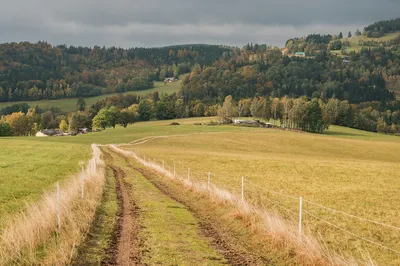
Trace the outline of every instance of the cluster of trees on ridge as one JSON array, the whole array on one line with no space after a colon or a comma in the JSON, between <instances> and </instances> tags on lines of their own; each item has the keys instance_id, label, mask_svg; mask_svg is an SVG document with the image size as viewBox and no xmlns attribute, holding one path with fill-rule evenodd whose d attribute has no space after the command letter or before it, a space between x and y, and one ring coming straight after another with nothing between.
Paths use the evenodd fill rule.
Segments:
<instances>
[{"instance_id":1,"label":"cluster of trees on ridge","mask_svg":"<svg viewBox=\"0 0 400 266\"><path fill-rule=\"evenodd\" d=\"M381 21L374 23L364 28L364 32L368 37L372 37L377 38L382 37L384 34L389 33L400 31L400 18L395 19L382 21Z\"/></svg>"},{"instance_id":2,"label":"cluster of trees on ridge","mask_svg":"<svg viewBox=\"0 0 400 266\"><path fill-rule=\"evenodd\" d=\"M108 48L96 46L92 48L84 47L64 46L66 45L53 46L45 42L32 43L26 42L0 44L0 102L39 100L95 96L109 93L148 89L153 87L153 81L162 80L166 77L170 77L189 72L194 65L210 65L217 59L230 57L231 48L212 45L186 45L156 48L137 48L125 49L113 47Z\"/></svg>"}]
</instances>

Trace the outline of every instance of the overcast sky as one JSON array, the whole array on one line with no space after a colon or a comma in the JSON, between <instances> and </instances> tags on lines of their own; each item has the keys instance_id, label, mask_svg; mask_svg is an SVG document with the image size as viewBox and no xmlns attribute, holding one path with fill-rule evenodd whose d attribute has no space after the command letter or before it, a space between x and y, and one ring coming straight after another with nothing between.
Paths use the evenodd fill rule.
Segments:
<instances>
[{"instance_id":1,"label":"overcast sky","mask_svg":"<svg viewBox=\"0 0 400 266\"><path fill-rule=\"evenodd\" d=\"M127 47L140 46L149 47L193 43L221 44L242 46L248 43L265 43L269 45L283 46L287 39L312 33L327 33L336 34L342 31L346 35L349 30L354 31L376 21L399 17L400 0L281 0L277 1L265 0L122 0L1 0L0 11L0 42L23 41L32 41L45 40L55 45L59 44L93 46L98 45Z\"/></svg>"}]
</instances>

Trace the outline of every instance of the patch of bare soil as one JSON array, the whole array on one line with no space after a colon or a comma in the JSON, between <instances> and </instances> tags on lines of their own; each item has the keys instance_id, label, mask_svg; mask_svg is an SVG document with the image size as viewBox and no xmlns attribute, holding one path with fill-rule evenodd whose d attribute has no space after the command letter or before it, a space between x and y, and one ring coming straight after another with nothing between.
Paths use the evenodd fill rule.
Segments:
<instances>
[{"instance_id":1,"label":"patch of bare soil","mask_svg":"<svg viewBox=\"0 0 400 266\"><path fill-rule=\"evenodd\" d=\"M139 209L132 200L129 192L131 188L124 180L125 174L121 168L111 165L116 181L117 195L120 207L118 214L117 228L115 229L112 242L107 252L112 254L112 261L104 261L102 265L141 265L140 258L138 234L139 228L138 219L139 213Z\"/></svg>"}]
</instances>

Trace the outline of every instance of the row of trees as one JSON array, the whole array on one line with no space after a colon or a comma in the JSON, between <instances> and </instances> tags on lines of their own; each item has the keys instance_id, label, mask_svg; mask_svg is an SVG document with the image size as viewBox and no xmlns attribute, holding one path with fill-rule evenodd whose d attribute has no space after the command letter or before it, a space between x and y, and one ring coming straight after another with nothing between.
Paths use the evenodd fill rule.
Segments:
<instances>
[{"instance_id":1,"label":"row of trees","mask_svg":"<svg viewBox=\"0 0 400 266\"><path fill-rule=\"evenodd\" d=\"M341 101L337 99L329 99L326 103L319 99L314 99L310 100L305 97L295 99L286 97L280 98L271 98L259 97L243 99L237 102L233 101L231 96L227 96L222 107L218 109L218 114L222 119L223 122L229 122L234 116L243 117L249 116L266 121L279 121L279 125L311 132L321 132L326 129L331 125L340 125L375 132L392 133L396 133L400 131L400 105L396 111L387 110L383 112L378 112L380 103L366 103L358 105L351 104L347 101Z\"/></svg>"},{"instance_id":2,"label":"row of trees","mask_svg":"<svg viewBox=\"0 0 400 266\"><path fill-rule=\"evenodd\" d=\"M0 120L0 136L26 136L33 135L41 129L59 128L63 131L77 132L79 128L88 128L103 129L120 125L125 127L137 121L159 120L190 117L213 116L219 115L225 123L230 122L233 117L253 117L260 120L269 121L278 125L311 132L321 132L331 125L338 125L376 132L391 133L399 132L400 118L400 102L383 105L378 102L372 102L357 104L351 104L347 101L341 101L337 99L331 99L324 101L318 98L310 99L306 97L294 98L286 97L262 97L246 98L235 101L232 96L228 95L223 103L210 104L199 100L185 101L176 94L168 95L164 94L160 96L156 92L142 97L133 95L109 97L87 108L81 99L77 105L80 110L67 114L56 108L42 111L39 107L24 109L28 106L22 105L12 107L14 112L3 115Z\"/></svg>"}]
</instances>

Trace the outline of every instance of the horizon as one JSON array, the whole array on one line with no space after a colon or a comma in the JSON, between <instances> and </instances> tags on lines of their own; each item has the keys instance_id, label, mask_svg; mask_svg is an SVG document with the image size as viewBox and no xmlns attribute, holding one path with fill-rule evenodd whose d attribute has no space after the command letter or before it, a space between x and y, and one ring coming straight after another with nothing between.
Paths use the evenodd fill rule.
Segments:
<instances>
[{"instance_id":1,"label":"horizon","mask_svg":"<svg viewBox=\"0 0 400 266\"><path fill-rule=\"evenodd\" d=\"M17 0L3 5L0 11L0 28L2 32L0 43L21 42L26 41L35 43L42 39L53 45L82 46L88 47L99 46L128 48L133 47L153 48L158 47L166 47L178 44L204 44L242 47L248 43L256 43L282 47L288 39L313 34L333 34L353 32L357 29L362 31L364 27L377 21L397 18L400 3L390 0L377 3L373 0L348 2L344 0L339 0L334 3L327 1L306 0L302 1L287 0L279 4L256 0L246 3L236 1L214 3L210 1L196 2L190 1L174 0L167 5L159 0L137 1L118 0L111 3L103 2L98 4L95 0L72 1L65 3L55 3L49 0L37 0L33 1ZM32 12L23 13L19 12L21 5Z\"/></svg>"}]
</instances>

